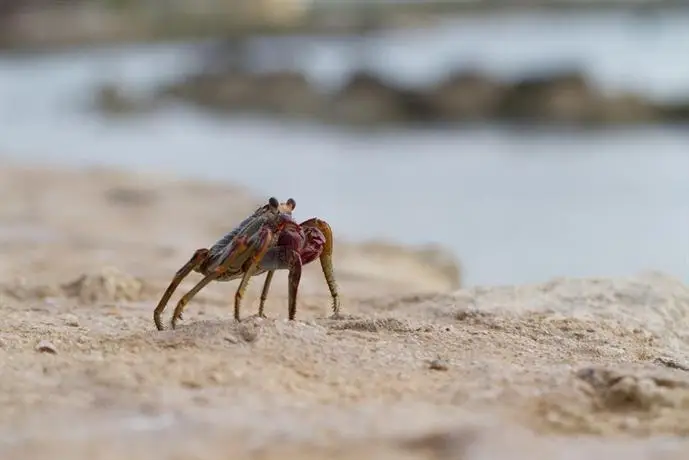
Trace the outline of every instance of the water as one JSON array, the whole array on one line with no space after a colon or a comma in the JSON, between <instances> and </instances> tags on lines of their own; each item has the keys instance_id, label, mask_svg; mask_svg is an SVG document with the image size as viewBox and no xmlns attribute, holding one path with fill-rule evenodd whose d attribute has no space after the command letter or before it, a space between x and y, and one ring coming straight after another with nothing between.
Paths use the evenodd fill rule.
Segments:
<instances>
[{"instance_id":1,"label":"water","mask_svg":"<svg viewBox=\"0 0 689 460\"><path fill-rule=\"evenodd\" d=\"M490 125L458 130L392 130L375 134L359 134L302 123L249 118L219 119L179 107L148 117L114 121L95 117L82 107L93 85L113 77L138 90L180 74L193 56L193 47L174 46L106 50L38 57L0 59L0 150L6 155L31 161L83 164L100 163L146 169L161 169L191 176L226 180L247 186L258 194L296 197L300 216L319 215L329 220L340 235L353 239L380 237L404 243L441 243L455 252L465 267L467 285L538 282L557 276L621 276L644 270L661 270L689 280L689 131L666 127L622 129L587 133L547 131L523 132ZM399 33L377 40L368 52L378 57L376 68L409 84L420 83L436 77L456 62L467 62L507 79L536 67L581 65L606 90L632 89L661 100L689 94L689 14L672 13L645 19L625 14L566 16L539 15L499 16L417 33ZM341 44L310 41L295 60L320 86L336 86L348 70L351 47Z\"/></svg>"}]
</instances>

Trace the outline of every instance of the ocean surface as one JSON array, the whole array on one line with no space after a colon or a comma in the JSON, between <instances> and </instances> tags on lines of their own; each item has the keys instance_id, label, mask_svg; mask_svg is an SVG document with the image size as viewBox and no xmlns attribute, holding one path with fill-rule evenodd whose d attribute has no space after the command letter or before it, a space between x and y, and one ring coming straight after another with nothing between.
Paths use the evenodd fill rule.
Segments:
<instances>
[{"instance_id":1,"label":"ocean surface","mask_svg":"<svg viewBox=\"0 0 689 460\"><path fill-rule=\"evenodd\" d=\"M261 196L295 197L299 217L320 216L330 221L339 235L354 240L381 238L412 244L437 243L449 248L462 261L467 286L538 282L561 276L620 276L658 269L689 281L689 129L681 127L637 127L585 132L570 130L525 130L487 124L457 129L393 129L369 134L303 122L290 122L250 117L218 118L181 106L146 116L115 120L96 116L87 106L95 84L116 81L137 92L185 73L198 55L198 45L180 44L77 51L50 55L0 56L0 155L17 160L77 165L102 164L168 172L241 184ZM670 12L643 16L623 13L567 15L545 14L502 15L448 22L431 30L398 32L375 37L362 52L355 43L321 39L296 39L280 45L262 41L255 45L273 56L283 46L297 44L299 52L289 59L322 87L336 87L356 65L365 66L406 84L424 84L463 64L508 79L553 67L582 69L606 91L631 90L659 100L689 96L689 13Z\"/></svg>"}]
</instances>

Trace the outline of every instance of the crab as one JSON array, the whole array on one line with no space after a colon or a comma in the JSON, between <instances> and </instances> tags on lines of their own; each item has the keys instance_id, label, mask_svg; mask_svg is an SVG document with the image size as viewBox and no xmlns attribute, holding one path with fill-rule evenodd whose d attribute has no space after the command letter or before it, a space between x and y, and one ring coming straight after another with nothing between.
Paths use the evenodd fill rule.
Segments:
<instances>
[{"instance_id":1,"label":"crab","mask_svg":"<svg viewBox=\"0 0 689 460\"><path fill-rule=\"evenodd\" d=\"M296 315L296 300L303 266L312 262L318 258L332 298L333 318L340 318L340 306L338 290L334 276L332 260L333 238L331 227L326 221L315 217L299 223L292 219L292 212L297 205L293 197L282 203L272 196L266 204L262 206L209 248L197 249L187 263L177 271L154 311L153 317L157 330L163 330L161 316L170 298L180 283L192 272L203 274L203 278L178 301L171 320L171 327L175 330L177 321L182 319L183 309L197 293L212 281L226 281L241 279L235 294L234 319L239 322L241 302L251 278L266 273L257 316L265 318L264 308L275 270L288 270L289 289L288 294L288 320L294 320Z\"/></svg>"}]
</instances>

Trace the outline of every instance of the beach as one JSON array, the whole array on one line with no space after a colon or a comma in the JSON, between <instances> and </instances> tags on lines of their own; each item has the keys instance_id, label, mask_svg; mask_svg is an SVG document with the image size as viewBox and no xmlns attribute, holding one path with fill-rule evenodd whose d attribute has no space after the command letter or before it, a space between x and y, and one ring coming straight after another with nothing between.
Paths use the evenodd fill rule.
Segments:
<instances>
[{"instance_id":1,"label":"beach","mask_svg":"<svg viewBox=\"0 0 689 460\"><path fill-rule=\"evenodd\" d=\"M296 321L287 321L287 272L277 272L266 305L267 319L255 317L264 276L253 278L242 308L242 323L232 320L236 282L212 283L190 302L176 330L156 331L152 311L174 274L198 248L208 247L269 197L255 196L237 186L103 168L63 169L3 163L0 171L0 457L18 460L52 457L89 460L132 458L187 459L291 459L330 458L460 459L571 458L680 459L687 448L689 385L687 354L689 288L676 278L650 271L624 278L556 278L543 283L513 286L463 287L461 263L438 247L403 247L382 241L355 244L335 233L334 269L341 296L343 319L331 319L330 294L317 261L304 268L299 294ZM178 297L201 278L193 273L182 283L163 314L167 326ZM295 218L300 221L315 217L296 200Z\"/></svg>"}]
</instances>

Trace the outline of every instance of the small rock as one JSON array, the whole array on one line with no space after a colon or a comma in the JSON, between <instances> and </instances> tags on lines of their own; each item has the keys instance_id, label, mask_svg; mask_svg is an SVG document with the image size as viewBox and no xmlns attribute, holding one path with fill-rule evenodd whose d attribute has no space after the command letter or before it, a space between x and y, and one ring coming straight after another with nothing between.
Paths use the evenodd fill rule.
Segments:
<instances>
[{"instance_id":1,"label":"small rock","mask_svg":"<svg viewBox=\"0 0 689 460\"><path fill-rule=\"evenodd\" d=\"M472 427L463 429L456 431L440 431L430 432L421 436L401 441L401 445L407 449L414 451L420 451L429 453L434 458L468 458L468 452L475 443L479 440L480 434L477 428Z\"/></svg>"},{"instance_id":2,"label":"small rock","mask_svg":"<svg viewBox=\"0 0 689 460\"><path fill-rule=\"evenodd\" d=\"M135 301L140 300L144 290L144 282L140 279L123 272L115 267L109 266L103 268L98 272L83 275L77 279L61 286L65 296L79 299L83 302L97 302L105 304L118 303L122 301Z\"/></svg>"},{"instance_id":3,"label":"small rock","mask_svg":"<svg viewBox=\"0 0 689 460\"><path fill-rule=\"evenodd\" d=\"M447 362L439 358L430 362L429 367L431 370L446 371L449 369Z\"/></svg>"},{"instance_id":4,"label":"small rock","mask_svg":"<svg viewBox=\"0 0 689 460\"><path fill-rule=\"evenodd\" d=\"M75 316L71 316L66 318L65 319L65 324L70 327L79 327L79 323L78 318L74 317Z\"/></svg>"},{"instance_id":5,"label":"small rock","mask_svg":"<svg viewBox=\"0 0 689 460\"><path fill-rule=\"evenodd\" d=\"M201 383L195 380L191 379L187 379L180 382L183 387L191 389L197 389L202 387Z\"/></svg>"},{"instance_id":6,"label":"small rock","mask_svg":"<svg viewBox=\"0 0 689 460\"><path fill-rule=\"evenodd\" d=\"M242 323L239 327L239 331L240 335L244 341L249 342L254 342L258 337L259 331L259 327L253 324Z\"/></svg>"},{"instance_id":7,"label":"small rock","mask_svg":"<svg viewBox=\"0 0 689 460\"><path fill-rule=\"evenodd\" d=\"M232 344L236 344L239 342L237 338L233 336L229 335L231 336L228 336L224 337L224 340Z\"/></svg>"},{"instance_id":8,"label":"small rock","mask_svg":"<svg viewBox=\"0 0 689 460\"><path fill-rule=\"evenodd\" d=\"M36 347L36 351L40 352L53 354L57 354L57 350L56 349L52 343L46 340L41 340Z\"/></svg>"}]
</instances>

